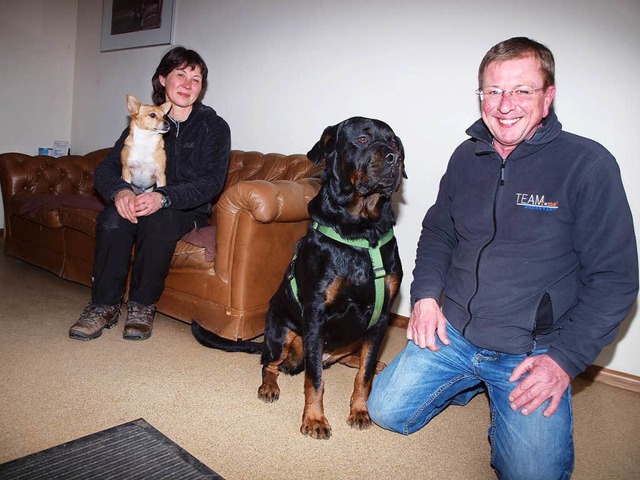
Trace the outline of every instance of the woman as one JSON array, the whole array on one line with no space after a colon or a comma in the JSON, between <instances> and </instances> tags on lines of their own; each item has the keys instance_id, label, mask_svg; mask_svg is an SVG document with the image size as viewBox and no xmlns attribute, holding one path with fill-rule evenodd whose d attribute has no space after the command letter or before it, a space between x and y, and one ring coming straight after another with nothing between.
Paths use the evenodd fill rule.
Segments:
<instances>
[{"instance_id":1,"label":"woman","mask_svg":"<svg viewBox=\"0 0 640 480\"><path fill-rule=\"evenodd\" d=\"M130 129L124 131L114 147L94 172L95 189L109 204L97 217L96 244L93 271L92 300L85 308L77 322L70 328L69 335L72 339L87 340L99 337L104 329L113 327L117 323L130 265L131 273L126 320L123 337L130 340L145 340L151 335L157 302L164 288L164 283L177 241L194 228L206 227L212 200L216 199L223 187L226 177L230 153L230 131L227 123L211 108L202 104L199 98L206 87L208 68L199 53L176 46L163 57L152 78L153 100L156 106L168 101L173 105L168 115L171 130L164 136L167 186L136 195L129 184L121 178L120 154ZM135 253L131 265L132 247Z\"/></svg>"}]
</instances>

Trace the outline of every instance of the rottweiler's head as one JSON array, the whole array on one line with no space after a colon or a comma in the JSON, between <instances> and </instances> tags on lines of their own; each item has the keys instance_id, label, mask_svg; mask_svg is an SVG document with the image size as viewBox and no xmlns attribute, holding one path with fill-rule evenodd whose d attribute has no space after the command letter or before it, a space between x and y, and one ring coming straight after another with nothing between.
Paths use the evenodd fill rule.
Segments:
<instances>
[{"instance_id":1,"label":"rottweiler's head","mask_svg":"<svg viewBox=\"0 0 640 480\"><path fill-rule=\"evenodd\" d=\"M404 166L404 149L401 141L387 124L379 120L360 117L352 117L338 124L325 129L321 138L306 155L316 166L324 160L326 162L324 182L328 182L336 194L353 194L362 198L373 196L390 197L399 187L402 175L406 178Z\"/></svg>"}]
</instances>

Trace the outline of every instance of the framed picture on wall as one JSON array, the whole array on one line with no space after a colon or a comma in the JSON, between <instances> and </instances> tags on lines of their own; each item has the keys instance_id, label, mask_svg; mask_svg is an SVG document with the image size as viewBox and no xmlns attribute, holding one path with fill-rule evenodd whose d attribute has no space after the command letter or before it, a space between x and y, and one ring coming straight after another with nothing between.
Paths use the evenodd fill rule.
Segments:
<instances>
[{"instance_id":1,"label":"framed picture on wall","mask_svg":"<svg viewBox=\"0 0 640 480\"><path fill-rule=\"evenodd\" d=\"M174 13L174 0L103 0L102 32L101 37L101 52L150 46L172 44Z\"/></svg>"}]
</instances>

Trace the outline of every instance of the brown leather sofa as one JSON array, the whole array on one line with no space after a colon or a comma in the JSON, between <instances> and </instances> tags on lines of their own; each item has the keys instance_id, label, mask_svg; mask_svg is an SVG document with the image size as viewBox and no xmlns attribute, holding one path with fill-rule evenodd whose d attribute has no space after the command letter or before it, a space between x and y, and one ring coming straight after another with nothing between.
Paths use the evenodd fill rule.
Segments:
<instances>
[{"instance_id":1,"label":"brown leather sofa","mask_svg":"<svg viewBox=\"0 0 640 480\"><path fill-rule=\"evenodd\" d=\"M230 167L224 189L210 217L210 226L190 233L178 242L163 294L158 303L159 312L189 323L195 320L207 330L230 340L250 339L262 334L269 300L281 281L297 240L305 234L308 224L307 203L318 193L321 172L303 155L266 154L234 150L231 154ZM10 153L0 154L0 180L5 216L4 253L48 270L65 279L90 286L95 238L95 218L103 206L93 190L93 170L110 149L102 149L83 156L72 155L58 158Z\"/></svg>"}]
</instances>

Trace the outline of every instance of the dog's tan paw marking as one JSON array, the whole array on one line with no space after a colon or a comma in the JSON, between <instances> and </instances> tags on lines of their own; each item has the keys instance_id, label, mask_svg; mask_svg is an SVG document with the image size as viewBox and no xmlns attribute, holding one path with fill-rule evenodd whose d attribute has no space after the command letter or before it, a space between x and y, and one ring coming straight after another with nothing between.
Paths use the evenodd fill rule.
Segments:
<instances>
[{"instance_id":1,"label":"dog's tan paw marking","mask_svg":"<svg viewBox=\"0 0 640 480\"><path fill-rule=\"evenodd\" d=\"M280 395L280 390L277 385L263 384L259 387L258 396L263 402L268 403L272 403L278 400Z\"/></svg>"},{"instance_id":2,"label":"dog's tan paw marking","mask_svg":"<svg viewBox=\"0 0 640 480\"><path fill-rule=\"evenodd\" d=\"M370 417L367 410L361 411L355 411L350 414L347 420L347 423L350 427L362 430L370 428L372 424Z\"/></svg>"},{"instance_id":3,"label":"dog's tan paw marking","mask_svg":"<svg viewBox=\"0 0 640 480\"><path fill-rule=\"evenodd\" d=\"M315 439L329 439L331 435L331 428L328 421L325 417L322 417L318 419L314 419L308 418L303 420L300 430L302 434L310 436Z\"/></svg>"}]
</instances>

